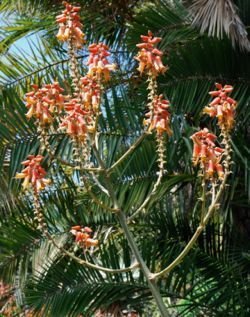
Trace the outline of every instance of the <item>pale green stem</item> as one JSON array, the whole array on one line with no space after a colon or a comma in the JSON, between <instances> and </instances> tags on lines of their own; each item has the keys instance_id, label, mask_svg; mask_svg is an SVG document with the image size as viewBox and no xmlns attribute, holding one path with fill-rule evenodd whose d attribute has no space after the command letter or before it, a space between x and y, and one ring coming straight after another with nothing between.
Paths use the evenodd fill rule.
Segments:
<instances>
[{"instance_id":1,"label":"pale green stem","mask_svg":"<svg viewBox=\"0 0 250 317\"><path fill-rule=\"evenodd\" d=\"M126 272L130 271L139 267L139 264L137 263L134 264L129 267L121 269L112 269L104 267L91 263L76 256L62 247L58 245L54 239L49 233L47 229L47 226L44 220L39 200L38 194L34 191L34 212L39 224L39 228L42 232L52 243L55 247L61 251L66 255L80 264L96 270L104 272L110 274L114 274Z\"/></svg>"},{"instance_id":2,"label":"pale green stem","mask_svg":"<svg viewBox=\"0 0 250 317\"><path fill-rule=\"evenodd\" d=\"M217 194L211 204L206 215L202 220L200 225L199 226L196 230L190 241L188 243L184 249L175 260L164 269L161 271L152 275L152 278L155 279L167 274L174 268L181 263L185 256L187 255L194 245L201 233L204 229L212 215L214 211L217 207L219 201L224 191L226 184L227 178L229 173L225 173L224 179L223 180L217 193Z\"/></svg>"},{"instance_id":3,"label":"pale green stem","mask_svg":"<svg viewBox=\"0 0 250 317\"><path fill-rule=\"evenodd\" d=\"M206 184L205 171L203 172L202 183L202 195L201 200L202 204L200 205L202 205L201 212L201 225L203 220L203 219L205 215L206 209Z\"/></svg>"},{"instance_id":4,"label":"pale green stem","mask_svg":"<svg viewBox=\"0 0 250 317\"><path fill-rule=\"evenodd\" d=\"M128 219L128 223L129 223L146 207L149 202L154 196L156 194L162 179L164 175L164 168L166 155L164 147L164 142L163 135L157 135L157 139L158 147L157 151L158 155L158 168L159 166L158 176L156 181L151 192L147 197L142 204Z\"/></svg>"},{"instance_id":5,"label":"pale green stem","mask_svg":"<svg viewBox=\"0 0 250 317\"><path fill-rule=\"evenodd\" d=\"M98 163L103 170L105 182L111 198L114 204L114 208L118 210L116 214L123 230L130 247L134 254L148 283L149 288L155 300L162 317L170 317L170 316L164 303L156 282L152 278L152 274L146 264L141 255L133 236L131 233L127 224L127 220L125 214L122 210L116 197L115 192L113 188L113 185L110 179L104 164L94 142L93 141L92 147Z\"/></svg>"},{"instance_id":6,"label":"pale green stem","mask_svg":"<svg viewBox=\"0 0 250 317\"><path fill-rule=\"evenodd\" d=\"M139 267L139 265L140 264L136 263L126 268L120 269L112 269L100 266L87 261L80 258L76 256L72 253L68 251L62 247L58 245L52 236L48 233L46 233L47 238L51 241L53 245L66 255L77 262L78 263L87 267L100 271L110 274L115 274L127 272L131 271Z\"/></svg>"},{"instance_id":7,"label":"pale green stem","mask_svg":"<svg viewBox=\"0 0 250 317\"><path fill-rule=\"evenodd\" d=\"M129 149L107 170L108 173L112 171L114 169L132 153L146 137L149 133L148 132L144 132L135 142L135 143L131 145Z\"/></svg>"}]
</instances>

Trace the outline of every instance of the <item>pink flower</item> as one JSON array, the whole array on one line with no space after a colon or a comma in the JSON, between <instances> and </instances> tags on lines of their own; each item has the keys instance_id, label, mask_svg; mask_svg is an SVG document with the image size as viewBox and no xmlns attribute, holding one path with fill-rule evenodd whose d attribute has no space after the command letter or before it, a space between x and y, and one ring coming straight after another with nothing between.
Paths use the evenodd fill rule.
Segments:
<instances>
[{"instance_id":1,"label":"pink flower","mask_svg":"<svg viewBox=\"0 0 250 317\"><path fill-rule=\"evenodd\" d=\"M89 49L90 55L87 64L89 66L88 77L94 79L98 81L104 79L104 81L109 81L110 79L110 72L116 69L116 65L114 64L110 64L107 58L111 54L108 52L109 48L106 44L101 43L95 44L96 43L89 45Z\"/></svg>"},{"instance_id":2,"label":"pink flower","mask_svg":"<svg viewBox=\"0 0 250 317\"><path fill-rule=\"evenodd\" d=\"M213 101L208 105L210 106L205 107L204 112L208 114L211 117L217 117L219 126L229 131L233 128L234 124L235 111L237 104L237 102L233 99L228 96L232 91L233 87L229 85L225 85L224 87L220 84L216 83L216 88L219 90L209 92L209 94L213 97L214 97Z\"/></svg>"},{"instance_id":3,"label":"pink flower","mask_svg":"<svg viewBox=\"0 0 250 317\"><path fill-rule=\"evenodd\" d=\"M78 14L81 8L70 5L68 2L64 1L63 3L65 7L65 9L62 13L62 14L57 16L56 18L56 22L59 23L59 30L57 36L58 40L63 41L71 41L73 45L77 48L81 48L85 41L84 40L84 33L81 31L82 25L80 22L80 18Z\"/></svg>"},{"instance_id":4,"label":"pink flower","mask_svg":"<svg viewBox=\"0 0 250 317\"><path fill-rule=\"evenodd\" d=\"M208 129L204 128L204 129L193 134L191 137L194 143L193 152L193 161L194 165L200 164L204 171L206 178L213 178L217 174L219 178L223 178L224 174L223 168L220 163L222 156L224 150L220 147L216 147L215 143L214 143L217 138L213 133L209 133Z\"/></svg>"},{"instance_id":5,"label":"pink flower","mask_svg":"<svg viewBox=\"0 0 250 317\"><path fill-rule=\"evenodd\" d=\"M60 113L64 106L65 98L61 93L64 91L56 81L52 84L48 84L39 89L38 85L32 85L33 91L29 92L25 95L26 99L26 106L28 109L26 116L29 120L33 116L39 120L40 124L45 125L50 124L53 120L53 113Z\"/></svg>"},{"instance_id":6,"label":"pink flower","mask_svg":"<svg viewBox=\"0 0 250 317\"><path fill-rule=\"evenodd\" d=\"M168 110L169 108L169 101L164 99L163 100L163 95L155 96L155 97L153 101L153 109L146 114L147 119L144 122L144 124L149 125L149 131L156 130L159 135L160 135L165 131L169 136L172 134L172 130L170 128L170 114Z\"/></svg>"},{"instance_id":7,"label":"pink flower","mask_svg":"<svg viewBox=\"0 0 250 317\"><path fill-rule=\"evenodd\" d=\"M70 231L75 237L75 242L77 242L80 246L88 248L89 247L94 247L98 245L99 241L95 239L94 240L91 236L93 232L91 228L87 227L82 228L81 226L73 226Z\"/></svg>"},{"instance_id":8,"label":"pink flower","mask_svg":"<svg viewBox=\"0 0 250 317\"><path fill-rule=\"evenodd\" d=\"M49 184L51 183L51 179L47 179L43 178L46 176L46 171L42 168L40 164L43 159L43 156L39 155L35 156L30 154L27 158L27 160L20 163L26 167L20 172L22 173L17 173L15 177L17 179L24 179L24 181L22 185L24 189L29 188L27 187L32 186L35 192L38 192L43 189Z\"/></svg>"},{"instance_id":9,"label":"pink flower","mask_svg":"<svg viewBox=\"0 0 250 317\"><path fill-rule=\"evenodd\" d=\"M85 140L87 132L92 130L91 129L91 125L92 121L90 117L88 116L89 114L87 111L83 110L81 104L78 103L77 99L73 99L65 105L66 115L63 119L60 125L61 128L66 129L66 133L70 135L71 137L75 137L79 139L80 140Z\"/></svg>"},{"instance_id":10,"label":"pink flower","mask_svg":"<svg viewBox=\"0 0 250 317\"><path fill-rule=\"evenodd\" d=\"M138 69L140 73L146 72L151 75L155 77L162 73L164 73L167 69L167 67L163 65L161 58L163 54L164 53L156 48L155 49L155 45L159 43L162 39L158 37L153 37L153 36L152 32L148 31L148 36L141 35L141 38L143 42L136 45L140 50L135 58L138 62L139 60L139 65Z\"/></svg>"},{"instance_id":11,"label":"pink flower","mask_svg":"<svg viewBox=\"0 0 250 317\"><path fill-rule=\"evenodd\" d=\"M84 109L92 111L95 113L100 110L99 109L101 97L101 89L99 84L92 78L87 76L80 78L81 94L81 99L84 105Z\"/></svg>"}]
</instances>

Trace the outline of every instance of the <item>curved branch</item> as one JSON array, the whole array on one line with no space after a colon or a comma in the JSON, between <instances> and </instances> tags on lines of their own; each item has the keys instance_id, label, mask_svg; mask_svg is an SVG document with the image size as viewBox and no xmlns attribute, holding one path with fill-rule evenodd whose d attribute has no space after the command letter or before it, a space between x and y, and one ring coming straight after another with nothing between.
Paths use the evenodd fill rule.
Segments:
<instances>
[{"instance_id":1,"label":"curved branch","mask_svg":"<svg viewBox=\"0 0 250 317\"><path fill-rule=\"evenodd\" d=\"M145 131L135 142L135 143L131 145L129 149L106 171L109 173L115 168L136 149L136 148L146 137L149 133L150 132Z\"/></svg>"},{"instance_id":2,"label":"curved branch","mask_svg":"<svg viewBox=\"0 0 250 317\"><path fill-rule=\"evenodd\" d=\"M127 222L129 223L144 209L152 198L156 193L161 182L164 172L164 170L160 170L158 173L158 177L156 183L155 183L151 193L150 193L139 208L129 217Z\"/></svg>"},{"instance_id":3,"label":"curved branch","mask_svg":"<svg viewBox=\"0 0 250 317\"><path fill-rule=\"evenodd\" d=\"M196 230L194 234L191 239L183 250L175 260L171 263L164 269L161 271L157 273L152 274L152 279L155 279L160 277L163 275L167 274L183 260L186 255L187 255L194 245L201 233L204 229L212 215L217 206L219 201L226 186L226 184L227 178L230 173L231 172L227 172L224 177L216 196L215 195L214 199L211 204L206 215L202 220L199 226Z\"/></svg>"},{"instance_id":4,"label":"curved branch","mask_svg":"<svg viewBox=\"0 0 250 317\"><path fill-rule=\"evenodd\" d=\"M144 261L139 250L134 238L127 224L126 215L120 207L119 203L116 197L115 191L108 172L97 148L94 141L93 139L92 147L93 151L100 166L103 170L106 186L109 192L110 196L113 201L114 205L118 210L116 214L119 220L119 221L129 245L141 268L148 283L148 285L156 302L162 317L166 317L170 316L161 296L160 292L156 283L152 278L152 274L149 269L147 265Z\"/></svg>"},{"instance_id":5,"label":"curved branch","mask_svg":"<svg viewBox=\"0 0 250 317\"><path fill-rule=\"evenodd\" d=\"M47 238L51 241L54 246L66 255L70 257L70 258L74 260L78 263L87 267L100 271L110 274L115 274L127 272L131 271L139 267L139 264L137 263L134 264L129 267L121 269L112 269L100 266L87 261L80 258L76 256L72 253L68 251L64 248L58 245L51 235L48 233L46 233Z\"/></svg>"}]
</instances>

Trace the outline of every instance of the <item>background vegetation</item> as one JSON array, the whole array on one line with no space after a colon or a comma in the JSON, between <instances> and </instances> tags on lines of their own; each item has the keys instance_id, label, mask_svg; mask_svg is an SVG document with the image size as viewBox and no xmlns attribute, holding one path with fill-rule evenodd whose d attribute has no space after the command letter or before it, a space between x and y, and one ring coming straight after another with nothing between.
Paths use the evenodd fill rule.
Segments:
<instances>
[{"instance_id":1,"label":"background vegetation","mask_svg":"<svg viewBox=\"0 0 250 317\"><path fill-rule=\"evenodd\" d=\"M83 7L81 11L87 42L104 41L110 46L113 60L118 64L118 70L106 92L101 120L101 136L100 143L106 163L110 166L115 159L125 151L141 131L147 94L145 79L138 75L136 63L133 58L140 35L150 30L162 39L160 46L164 53L164 61L169 67L168 73L160 78L160 89L171 102L173 136L168 143L167 172L158 191L146 212L137 217L130 225L148 265L151 269L164 267L174 259L192 235L199 221L200 208L197 171L192 168L190 135L199 127L209 123L205 116L201 119L201 110L209 101L208 91L213 89L215 82L234 85L233 99L238 100L237 121L232 140L234 165L228 188L223 198L220 209L208 226L195 247L180 265L166 277L159 281L160 290L174 313L183 316L249 316L250 298L249 269L250 213L249 202L250 194L249 147L250 130L249 83L250 73L248 32L250 23L250 2L242 0L205 1L210 7L206 12L202 11L204 1L170 1L165 0L143 1L107 1L103 0L83 1L73 1ZM61 9L61 1L1 0L0 7L3 24L0 33L0 174L0 274L3 281L11 286L1 300L2 312L10 305L9 296L14 295L17 307L23 311L27 309L43 310L42 316L93 316L101 307L111 311L119 317L119 310L133 309L145 316L153 316L154 308L149 290L141 273L125 273L113 276L105 275L84 267L64 257L37 230L33 218L31 198L22 192L20 183L12 179L28 154L37 152L39 145L34 122L26 120L23 96L29 90L32 83L42 84L57 80L68 90L69 72L67 62L66 48L56 41L55 17ZM115 268L130 265L134 260L113 214L106 214L91 198L84 188L78 191L70 168L64 168L55 160L52 164L47 156L45 163L54 185L43 193L42 199L50 232L55 235L59 244L73 247L73 239L69 231L71 226L77 224L88 225L97 231L101 246L98 254L89 254L89 260L96 258L103 265ZM144 200L156 177L157 168L154 141L149 137L126 162L118 166L112 176L117 185L117 191L120 202L126 202L126 212L132 215L135 202L139 205ZM65 135L56 131L49 137L57 154L64 158L70 158L71 144ZM13 47L20 39L28 41L25 47ZM78 55L79 61L84 61L87 53L83 48ZM230 11L230 5L238 7L237 11ZM221 11L219 6L224 3L226 10ZM228 27L228 21L234 22Z\"/></svg>"}]
</instances>

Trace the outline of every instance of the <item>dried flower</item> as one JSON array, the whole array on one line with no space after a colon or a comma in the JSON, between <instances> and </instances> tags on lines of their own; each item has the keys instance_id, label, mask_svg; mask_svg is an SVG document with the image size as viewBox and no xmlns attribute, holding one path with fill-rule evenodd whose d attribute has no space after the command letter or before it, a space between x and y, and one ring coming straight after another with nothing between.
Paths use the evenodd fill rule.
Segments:
<instances>
[{"instance_id":1,"label":"dried flower","mask_svg":"<svg viewBox=\"0 0 250 317\"><path fill-rule=\"evenodd\" d=\"M155 96L153 100L153 108L151 112L151 110L147 113L146 114L147 119L143 121L145 125L149 125L149 131L156 130L159 135L160 135L165 131L169 136L172 134L172 130L170 128L170 114L168 110L169 108L169 101L165 99L163 99L163 95L158 95L160 96Z\"/></svg>"},{"instance_id":2,"label":"dried flower","mask_svg":"<svg viewBox=\"0 0 250 317\"><path fill-rule=\"evenodd\" d=\"M32 116L38 119L41 125L45 125L50 124L53 120L53 113L60 113L64 106L65 98L62 94L63 90L57 82L52 83L54 84L48 84L39 89L38 85L32 85L33 91L29 92L25 95L26 99L26 107L29 109L26 116L29 120Z\"/></svg>"},{"instance_id":3,"label":"dried flower","mask_svg":"<svg viewBox=\"0 0 250 317\"><path fill-rule=\"evenodd\" d=\"M92 234L93 232L91 228L87 227L82 228L81 226L73 226L70 231L75 237L75 242L79 244L82 247L86 247L86 248L90 247L94 247L98 245L99 241L95 239L92 238Z\"/></svg>"},{"instance_id":4,"label":"dried flower","mask_svg":"<svg viewBox=\"0 0 250 317\"><path fill-rule=\"evenodd\" d=\"M194 165L200 164L204 171L206 177L213 178L217 174L219 178L223 178L224 174L223 168L220 162L224 151L221 147L216 147L215 143L214 143L217 138L213 133L209 133L208 129L204 128L204 129L195 133L191 137L194 143L193 152L193 161Z\"/></svg>"},{"instance_id":5,"label":"dried flower","mask_svg":"<svg viewBox=\"0 0 250 317\"><path fill-rule=\"evenodd\" d=\"M116 69L116 65L114 64L110 64L107 58L111 54L108 52L109 48L108 46L102 43L97 43L99 44L93 44L88 47L90 54L87 64L89 66L88 77L92 78L100 82L103 78L105 82L110 80L110 72Z\"/></svg>"},{"instance_id":6,"label":"dried flower","mask_svg":"<svg viewBox=\"0 0 250 317\"><path fill-rule=\"evenodd\" d=\"M141 35L141 38L143 42L136 45L140 50L135 58L139 63L138 71L142 74L144 72L154 77L158 76L160 74L164 73L167 69L167 67L163 65L161 58L163 54L163 52L157 49L155 46L157 44L161 41L161 38L157 37L153 37L153 36L152 32L148 31L148 36Z\"/></svg>"},{"instance_id":7,"label":"dried flower","mask_svg":"<svg viewBox=\"0 0 250 317\"><path fill-rule=\"evenodd\" d=\"M80 140L85 140L86 136L86 132L91 131L91 125L92 121L90 117L88 116L88 112L82 109L81 104L79 104L77 99L72 99L71 101L66 104L65 105L66 115L63 119L60 125L61 128L66 129L66 133L70 135L71 137L75 137L79 139Z\"/></svg>"},{"instance_id":8,"label":"dried flower","mask_svg":"<svg viewBox=\"0 0 250 317\"><path fill-rule=\"evenodd\" d=\"M211 117L217 117L218 121L218 125L223 129L229 131L233 128L234 124L235 111L237 104L237 102L233 99L227 96L232 92L233 88L233 87L229 85L225 85L224 87L220 84L216 83L216 88L219 90L209 92L209 94L215 99L208 105L210 106L205 107L204 112L208 114Z\"/></svg>"},{"instance_id":9,"label":"dried flower","mask_svg":"<svg viewBox=\"0 0 250 317\"><path fill-rule=\"evenodd\" d=\"M46 172L41 166L41 161L43 160L43 156L39 155L35 156L30 154L27 158L27 160L20 163L26 167L20 172L22 173L17 173L15 178L18 179L24 179L24 181L22 185L24 189L26 189L30 186L32 186L35 192L38 192L43 189L49 184L51 183L51 179L45 179L44 177L46 176Z\"/></svg>"},{"instance_id":10,"label":"dried flower","mask_svg":"<svg viewBox=\"0 0 250 317\"><path fill-rule=\"evenodd\" d=\"M56 18L56 22L59 23L59 30L57 36L58 40L65 42L66 41L71 41L73 45L77 48L81 48L85 41L84 40L84 34L81 29L82 28L82 24L80 22L80 18L78 14L81 8L79 7L73 6L67 2L65 0L63 3L65 7L65 9L62 13L62 14L57 16Z\"/></svg>"}]
</instances>

